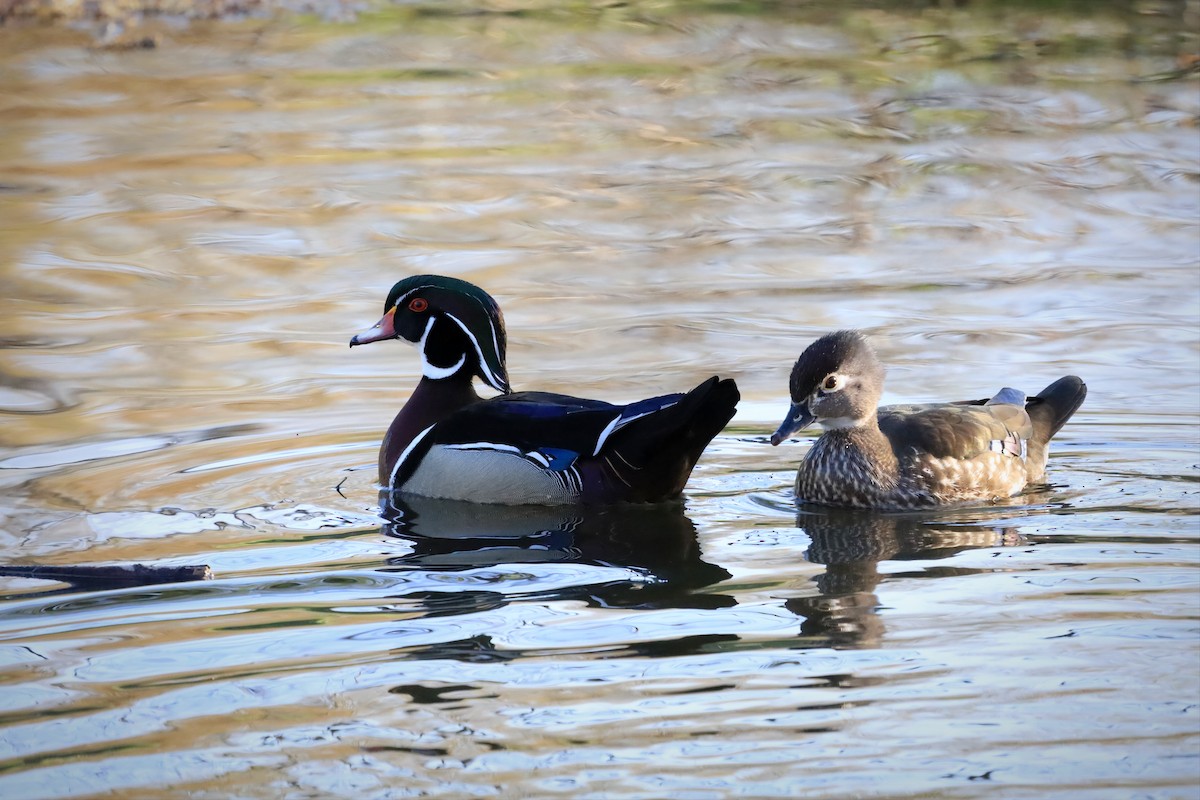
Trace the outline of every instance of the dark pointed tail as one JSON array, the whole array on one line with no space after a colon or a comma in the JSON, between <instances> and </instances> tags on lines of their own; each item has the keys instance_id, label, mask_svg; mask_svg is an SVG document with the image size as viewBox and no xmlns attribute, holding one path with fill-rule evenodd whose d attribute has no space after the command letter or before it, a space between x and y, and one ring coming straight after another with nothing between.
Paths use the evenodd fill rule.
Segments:
<instances>
[{"instance_id":1,"label":"dark pointed tail","mask_svg":"<svg viewBox=\"0 0 1200 800\"><path fill-rule=\"evenodd\" d=\"M1048 442L1062 427L1081 405L1086 397L1087 389L1083 381L1077 376L1067 376L1057 380L1027 402L1027 410L1034 426L1033 440L1044 443Z\"/></svg>"},{"instance_id":2,"label":"dark pointed tail","mask_svg":"<svg viewBox=\"0 0 1200 800\"><path fill-rule=\"evenodd\" d=\"M1033 434L1029 442L1029 456L1027 460L1031 481L1042 481L1050 440L1063 426L1081 405L1086 397L1087 391L1086 384L1077 376L1065 376L1051 384L1036 396L1028 399L1026 409L1033 426Z\"/></svg>"},{"instance_id":3,"label":"dark pointed tail","mask_svg":"<svg viewBox=\"0 0 1200 800\"><path fill-rule=\"evenodd\" d=\"M733 417L740 394L733 380L713 377L702 383L684 396L674 405L635 421L615 434L610 447L604 448L611 456L609 461L621 481L629 485L635 501L652 502L673 498L681 492L694 466L709 443Z\"/></svg>"}]
</instances>

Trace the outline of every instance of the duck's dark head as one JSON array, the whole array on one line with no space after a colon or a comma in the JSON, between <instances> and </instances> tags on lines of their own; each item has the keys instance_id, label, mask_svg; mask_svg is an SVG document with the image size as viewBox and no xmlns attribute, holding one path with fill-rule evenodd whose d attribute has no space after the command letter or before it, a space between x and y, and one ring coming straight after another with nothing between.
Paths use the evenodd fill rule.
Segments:
<instances>
[{"instance_id":1,"label":"duck's dark head","mask_svg":"<svg viewBox=\"0 0 1200 800\"><path fill-rule=\"evenodd\" d=\"M828 430L860 426L876 412L883 385L885 372L865 336L857 331L839 331L824 336L812 343L800 356L793 368L789 383L792 405L784 421L770 439L775 446L793 434L816 422Z\"/></svg>"},{"instance_id":2,"label":"duck's dark head","mask_svg":"<svg viewBox=\"0 0 1200 800\"><path fill-rule=\"evenodd\" d=\"M494 299L477 286L457 278L429 275L418 275L401 280L393 286L384 304L385 314L374 327L353 337L350 342L350 347L387 339L403 339L419 345L422 355L423 376L434 380L477 376L497 391L508 393L510 388L505 365L506 337L502 314Z\"/></svg>"}]
</instances>

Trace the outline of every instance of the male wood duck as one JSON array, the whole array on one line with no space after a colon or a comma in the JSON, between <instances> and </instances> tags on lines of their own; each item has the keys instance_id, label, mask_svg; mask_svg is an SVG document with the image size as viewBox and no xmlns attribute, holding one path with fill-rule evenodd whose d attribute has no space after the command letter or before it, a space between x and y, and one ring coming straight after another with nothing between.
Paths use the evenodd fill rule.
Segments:
<instances>
[{"instance_id":1,"label":"male wood duck","mask_svg":"<svg viewBox=\"0 0 1200 800\"><path fill-rule=\"evenodd\" d=\"M975 502L994 502L1021 492L1027 484L1043 481L1049 441L1083 402L1087 386L1076 376L1063 377L1028 400L1023 392L1006 387L990 399L952 403L878 407L885 371L865 337L858 331L839 331L822 337L809 346L797 360L790 377L791 410L770 440L775 445L816 421L826 429L799 465L795 486L797 501L824 505L885 510L909 510Z\"/></svg>"},{"instance_id":2,"label":"male wood duck","mask_svg":"<svg viewBox=\"0 0 1200 800\"><path fill-rule=\"evenodd\" d=\"M386 299L384 317L371 329L352 338L350 347L387 339L403 339L419 345L424 375L386 433L379 454L379 480L386 489L415 495L496 504L586 504L663 501L678 498L703 449L733 416L739 393L733 381L710 378L686 394L671 394L622 405L543 392L512 392L505 367L506 335L501 312L495 300L478 286L450 277L419 275L396 282ZM482 400L472 384L475 377L502 394Z\"/></svg>"}]
</instances>

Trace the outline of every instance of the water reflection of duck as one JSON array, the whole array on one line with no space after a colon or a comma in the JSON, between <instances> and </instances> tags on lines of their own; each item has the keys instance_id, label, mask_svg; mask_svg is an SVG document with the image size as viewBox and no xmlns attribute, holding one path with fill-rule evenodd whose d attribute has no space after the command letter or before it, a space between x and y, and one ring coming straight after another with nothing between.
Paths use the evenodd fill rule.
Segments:
<instances>
[{"instance_id":1,"label":"water reflection of duck","mask_svg":"<svg viewBox=\"0 0 1200 800\"><path fill-rule=\"evenodd\" d=\"M598 507L496 506L420 497L399 498L385 491L385 534L408 540L414 551L388 560L392 567L453 571L512 564L582 564L633 569L646 577L640 581L619 580L600 586L572 587L605 604L626 606L712 608L734 605L733 599L721 594L700 594L695 591L730 577L728 571L702 560L695 526L678 505L622 505Z\"/></svg>"},{"instance_id":2,"label":"water reflection of duck","mask_svg":"<svg viewBox=\"0 0 1200 800\"><path fill-rule=\"evenodd\" d=\"M903 510L982 501L1011 496L1043 479L1050 439L1080 406L1086 395L1086 386L1074 375L1059 379L1033 398L1026 399L1024 393L1007 387L990 399L957 403L878 407L885 371L865 337L857 331L841 331L820 338L801 353L790 377L791 410L771 439L774 445L816 421L826 429L799 465L795 485L797 500L831 506Z\"/></svg>"},{"instance_id":3,"label":"water reflection of duck","mask_svg":"<svg viewBox=\"0 0 1200 800\"><path fill-rule=\"evenodd\" d=\"M534 504L652 502L678 497L703 449L731 418L740 395L733 381L711 378L687 393L661 396L623 405L541 392L511 393L505 365L506 337L502 314L494 299L477 286L455 278L419 274L396 283L386 299L384 316L374 328L351 339L351 346L400 337L420 346L424 377L387 431L379 453L379 483L404 493L485 503ZM472 383L475 376L502 394L484 401L477 395Z\"/></svg>"},{"instance_id":4,"label":"water reflection of duck","mask_svg":"<svg viewBox=\"0 0 1200 800\"><path fill-rule=\"evenodd\" d=\"M876 647L884 632L883 622L877 612L879 601L874 592L881 578L877 568L880 561L917 559L928 560L947 558L964 550L1018 544L1022 540L1013 528L952 524L917 514L882 514L866 511L805 506L798 515L797 524L813 541L806 555L811 562L826 565L827 571L815 579L819 595L788 599L784 606L806 619L801 626L802 635L817 637L833 647Z\"/></svg>"}]
</instances>

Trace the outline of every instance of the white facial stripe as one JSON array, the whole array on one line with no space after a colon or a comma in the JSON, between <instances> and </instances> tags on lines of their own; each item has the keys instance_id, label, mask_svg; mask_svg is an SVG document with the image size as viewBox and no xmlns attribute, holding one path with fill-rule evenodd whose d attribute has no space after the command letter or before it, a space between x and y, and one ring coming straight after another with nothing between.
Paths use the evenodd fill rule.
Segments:
<instances>
[{"instance_id":1,"label":"white facial stripe","mask_svg":"<svg viewBox=\"0 0 1200 800\"><path fill-rule=\"evenodd\" d=\"M489 326L492 336L493 351L499 356L502 354L498 340L498 331L496 327L492 322L492 316L487 308L485 308L485 318L487 318L489 322ZM480 299L481 306L484 305Z\"/></svg>"},{"instance_id":2,"label":"white facial stripe","mask_svg":"<svg viewBox=\"0 0 1200 800\"><path fill-rule=\"evenodd\" d=\"M447 378L455 374L465 363L466 353L462 354L457 362L449 367L438 367L429 363L426 357L425 350L426 341L437 319L431 316L428 321L418 346L421 354L423 376L435 380Z\"/></svg>"},{"instance_id":3,"label":"white facial stripe","mask_svg":"<svg viewBox=\"0 0 1200 800\"><path fill-rule=\"evenodd\" d=\"M396 308L400 308L406 299L413 294L426 288L430 288L433 284L426 284L413 288L398 298L394 304Z\"/></svg>"},{"instance_id":4,"label":"white facial stripe","mask_svg":"<svg viewBox=\"0 0 1200 800\"><path fill-rule=\"evenodd\" d=\"M450 313L441 312L447 317L455 322L470 339L489 383L495 387L503 386L507 389L507 382L499 379L492 370L483 355L477 339L462 321ZM428 323L419 345L422 351L423 367L423 374L429 377L434 377L429 371L437 372L441 369L428 364L424 359L424 345L430 329ZM494 352L499 356L500 350L498 339L498 331L492 320L488 309L484 306L485 316L488 319ZM396 300L395 307L399 309L403 305L405 300L415 293L428 288L436 288L434 284L424 284L408 291ZM458 362L452 371L438 377L447 377L457 371L462 366L462 362ZM480 305L484 305L482 301L475 298ZM432 323L432 315L429 322Z\"/></svg>"},{"instance_id":5,"label":"white facial stripe","mask_svg":"<svg viewBox=\"0 0 1200 800\"><path fill-rule=\"evenodd\" d=\"M438 380L450 377L459 371L465 363L465 354L463 354L455 364L449 367L441 368L432 365L422 357L422 373L424 377L435 380Z\"/></svg>"},{"instance_id":6,"label":"white facial stripe","mask_svg":"<svg viewBox=\"0 0 1200 800\"><path fill-rule=\"evenodd\" d=\"M460 327L470 340L474 348L481 366L487 376L487 380L493 387L498 388L508 385L505 382L498 379L490 367L482 352L477 339L462 321L453 315L446 313L445 316L453 321ZM496 343L496 330L489 317L489 326L492 330L493 342ZM494 351L499 354L498 348Z\"/></svg>"}]
</instances>

